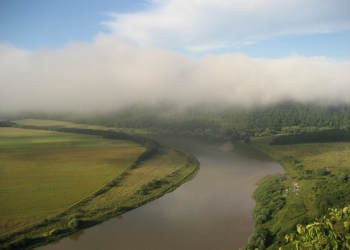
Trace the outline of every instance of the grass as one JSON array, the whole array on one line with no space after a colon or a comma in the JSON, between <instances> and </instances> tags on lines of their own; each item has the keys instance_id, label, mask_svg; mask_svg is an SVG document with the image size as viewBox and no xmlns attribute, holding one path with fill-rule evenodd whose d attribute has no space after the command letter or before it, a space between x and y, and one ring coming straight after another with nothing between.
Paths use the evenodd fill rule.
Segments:
<instances>
[{"instance_id":1,"label":"grass","mask_svg":"<svg viewBox=\"0 0 350 250\"><path fill-rule=\"evenodd\" d=\"M0 249L29 249L52 242L69 235L81 229L86 228L140 206L165 194L172 191L178 186L194 177L199 169L199 162L192 156L177 150L161 147L156 154L146 161L138 163L135 168L133 163L139 154L143 152L144 148L135 143L117 140L108 140L93 136L61 133L49 131L31 130L12 128L0 128L0 200L0 224L1 228ZM31 120L28 125L37 125L48 126L42 121ZM139 192L143 185L147 187L147 192ZM49 121L55 125L62 123Z\"/></svg>"},{"instance_id":2,"label":"grass","mask_svg":"<svg viewBox=\"0 0 350 250\"><path fill-rule=\"evenodd\" d=\"M63 210L89 195L125 170L145 149L134 142L116 140L105 140L98 137L81 135L60 133L47 131L28 130L12 128L0 128L0 234L10 231L27 224L36 221Z\"/></svg>"},{"instance_id":3,"label":"grass","mask_svg":"<svg viewBox=\"0 0 350 250\"><path fill-rule=\"evenodd\" d=\"M70 122L53 120L35 119L24 119L22 120L17 120L12 122L14 122L21 125L31 125L35 126L54 127L60 127L75 128L94 129L98 130L102 130L113 129L107 127L95 125L81 124L77 124Z\"/></svg>"},{"instance_id":4,"label":"grass","mask_svg":"<svg viewBox=\"0 0 350 250\"><path fill-rule=\"evenodd\" d=\"M144 134L148 133L139 129L131 128L123 128L109 127L96 125L82 124L78 124L70 122L53 120L37 119L23 119L21 120L16 120L11 122L13 122L22 125L42 126L45 127L55 127L76 128L88 129L103 130L109 130L118 131L131 134L137 133L138 134Z\"/></svg>"},{"instance_id":5,"label":"grass","mask_svg":"<svg viewBox=\"0 0 350 250\"><path fill-rule=\"evenodd\" d=\"M108 217L110 213L114 215L116 210L121 210L129 208L137 207L142 204L162 195L168 191L172 190L173 186L176 186L182 183L185 178L193 173L196 168L196 164L189 165L187 156L184 154L168 148L160 147L158 153L149 160L141 164L135 169L130 170L125 173L124 177L119 180L118 185L114 186L106 192L93 198L77 209L83 212L83 214L89 213L89 211L96 211L87 219L85 214L81 219L84 220L94 220L104 216ZM142 185L146 185L154 179L162 181L162 185L154 190L150 190L147 194L139 194L138 191Z\"/></svg>"},{"instance_id":6,"label":"grass","mask_svg":"<svg viewBox=\"0 0 350 250\"><path fill-rule=\"evenodd\" d=\"M283 167L286 174L286 178L279 182L279 177L270 177L262 182L271 182L276 181L280 183L281 187L280 191L271 194L269 187L264 189L264 185L260 183L256 193L263 194L266 196L256 197L258 210L265 206L269 207L269 201L276 198L285 200L285 204L282 209L272 210L267 221L259 225L268 230L269 234L267 238L269 249L278 249L278 246L284 244L284 235L294 230L296 224L311 221L321 213L316 201L318 197L328 193L335 193L349 187L350 180L339 182L338 177L345 174L350 178L350 143L346 142L330 143L311 143L288 145L270 145L271 140L278 135L257 138L251 139L251 144L237 143L236 148L237 152L247 156L260 157L255 151L258 150L279 162ZM286 193L286 189L292 189L296 183L300 186L299 190ZM324 169L327 174L320 176L316 174L318 169ZM293 249L285 245L284 249ZM346 201L338 201L350 203L350 200ZM332 205L337 207L337 202Z\"/></svg>"}]
</instances>

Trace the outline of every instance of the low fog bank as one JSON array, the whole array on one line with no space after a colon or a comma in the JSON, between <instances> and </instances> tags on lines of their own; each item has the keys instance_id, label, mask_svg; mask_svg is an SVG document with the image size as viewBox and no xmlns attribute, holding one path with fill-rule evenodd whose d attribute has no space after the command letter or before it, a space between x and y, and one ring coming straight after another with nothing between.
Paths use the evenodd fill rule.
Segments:
<instances>
[{"instance_id":1,"label":"low fog bank","mask_svg":"<svg viewBox=\"0 0 350 250\"><path fill-rule=\"evenodd\" d=\"M279 59L254 59L242 54L209 55L196 59L171 51L149 47L139 48L110 35L101 34L96 37L94 44L71 43L61 50L41 50L33 52L24 51L7 44L0 44L0 113L9 113L26 111L57 112L107 112L136 104L141 105L154 105L164 102L175 103L180 107L186 107L204 103L219 103L227 105L252 106L267 105L289 100L304 103L316 102L325 105L350 104L350 62L321 57L308 58L297 55Z\"/></svg>"}]
</instances>

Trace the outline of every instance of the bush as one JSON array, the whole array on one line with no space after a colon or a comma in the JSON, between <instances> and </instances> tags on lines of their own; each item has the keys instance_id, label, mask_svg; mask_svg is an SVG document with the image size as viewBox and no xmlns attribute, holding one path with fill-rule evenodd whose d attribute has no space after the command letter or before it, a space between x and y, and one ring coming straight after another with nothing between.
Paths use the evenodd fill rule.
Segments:
<instances>
[{"instance_id":1,"label":"bush","mask_svg":"<svg viewBox=\"0 0 350 250\"><path fill-rule=\"evenodd\" d=\"M256 249L263 250L265 249L265 245L267 233L267 230L263 228L259 227L257 227L249 238L248 240L248 244L243 248L240 250L245 250Z\"/></svg>"},{"instance_id":2,"label":"bush","mask_svg":"<svg viewBox=\"0 0 350 250\"><path fill-rule=\"evenodd\" d=\"M294 159L293 163L296 164L300 163L302 161L297 160L299 159Z\"/></svg>"},{"instance_id":3,"label":"bush","mask_svg":"<svg viewBox=\"0 0 350 250\"><path fill-rule=\"evenodd\" d=\"M322 176L326 174L326 172L324 168L317 168L315 171L315 175L320 176Z\"/></svg>"},{"instance_id":4,"label":"bush","mask_svg":"<svg viewBox=\"0 0 350 250\"><path fill-rule=\"evenodd\" d=\"M348 176L346 175L341 175L337 176L338 181L341 182L346 182L348 178Z\"/></svg>"},{"instance_id":5,"label":"bush","mask_svg":"<svg viewBox=\"0 0 350 250\"><path fill-rule=\"evenodd\" d=\"M147 195L148 194L148 190L146 185L144 183L139 189L138 191L137 189L137 193L143 195Z\"/></svg>"},{"instance_id":6,"label":"bush","mask_svg":"<svg viewBox=\"0 0 350 250\"><path fill-rule=\"evenodd\" d=\"M306 174L313 174L313 171L309 169L307 169L303 172Z\"/></svg>"},{"instance_id":7,"label":"bush","mask_svg":"<svg viewBox=\"0 0 350 250\"><path fill-rule=\"evenodd\" d=\"M76 218L72 218L68 223L68 227L72 229L74 229L78 228L79 224L79 222Z\"/></svg>"},{"instance_id":8,"label":"bush","mask_svg":"<svg viewBox=\"0 0 350 250\"><path fill-rule=\"evenodd\" d=\"M302 170L304 167L304 165L300 164L296 166L293 168L296 170Z\"/></svg>"}]
</instances>

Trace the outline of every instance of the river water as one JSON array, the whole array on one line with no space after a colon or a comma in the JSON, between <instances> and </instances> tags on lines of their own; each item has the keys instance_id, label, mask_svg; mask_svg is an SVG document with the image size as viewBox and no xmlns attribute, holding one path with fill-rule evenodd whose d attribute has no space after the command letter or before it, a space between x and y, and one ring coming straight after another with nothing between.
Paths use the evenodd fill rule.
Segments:
<instances>
[{"instance_id":1,"label":"river water","mask_svg":"<svg viewBox=\"0 0 350 250\"><path fill-rule=\"evenodd\" d=\"M258 160L241 156L233 152L231 144L221 144L198 141L192 139L168 137L157 137L156 139L163 145L183 150L196 156L200 163L200 171L194 179L182 185L173 192L136 209L88 229L84 230L52 244L39 248L40 250L69 249L111 249L134 250L175 250L238 249L246 244L249 236L254 229L254 221L251 214L256 202L251 197L256 187L256 182L265 176L283 172L282 167L276 162L272 160Z\"/></svg>"}]
</instances>

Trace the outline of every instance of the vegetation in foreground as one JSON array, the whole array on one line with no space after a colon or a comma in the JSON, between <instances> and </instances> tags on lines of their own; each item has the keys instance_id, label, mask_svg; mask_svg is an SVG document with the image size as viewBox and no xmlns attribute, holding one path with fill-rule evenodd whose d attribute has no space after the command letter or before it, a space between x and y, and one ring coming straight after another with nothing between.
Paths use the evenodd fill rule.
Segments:
<instances>
[{"instance_id":1,"label":"vegetation in foreground","mask_svg":"<svg viewBox=\"0 0 350 250\"><path fill-rule=\"evenodd\" d=\"M306 225L297 224L297 232L286 235L286 241L294 244L297 250L325 250L350 249L350 205L340 209L336 209L334 208L330 209L329 214L320 218L316 219L316 221L305 226Z\"/></svg>"},{"instance_id":2,"label":"vegetation in foreground","mask_svg":"<svg viewBox=\"0 0 350 250\"><path fill-rule=\"evenodd\" d=\"M79 229L88 227L137 207L166 193L171 191L187 180L193 177L198 170L199 164L194 157L181 152L165 148L159 148L158 152L146 161L138 161L132 164L125 171L114 172L115 176L119 173L117 177L111 180L105 185L89 196L81 196L82 200L59 213L50 216L46 214L45 218L27 227L2 235L1 240L1 246L5 249L31 248L35 246L46 244L78 231ZM37 197L42 205L46 206L45 199ZM37 182L31 182L32 187L36 189ZM107 140L99 139L102 141L116 142L118 140ZM46 131L33 131L41 133L53 133ZM70 177L62 174L61 178L65 179ZM73 183L75 186L81 183L79 180ZM73 134L69 134L68 137L80 136ZM40 210L40 206L34 209ZM5 128L12 130L14 128Z\"/></svg>"},{"instance_id":3,"label":"vegetation in foreground","mask_svg":"<svg viewBox=\"0 0 350 250\"><path fill-rule=\"evenodd\" d=\"M256 148L281 163L287 175L269 177L262 181L252 197L257 201L257 205L253 212L257 227L251 236L247 245L244 249L277 249L281 246L285 249L295 249L295 245L286 242L285 236L295 231L298 224L304 225L314 222L315 218L326 215L329 208L342 208L348 205L350 200L350 163L349 159L350 151L350 143L346 142L332 143L311 143L287 145L269 145L276 136L260 138L253 138L250 145L243 143L236 144L236 150L243 151L248 155L250 151L255 152Z\"/></svg>"}]
</instances>

